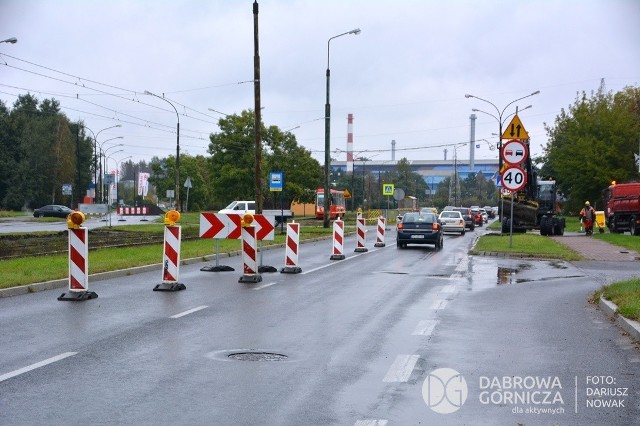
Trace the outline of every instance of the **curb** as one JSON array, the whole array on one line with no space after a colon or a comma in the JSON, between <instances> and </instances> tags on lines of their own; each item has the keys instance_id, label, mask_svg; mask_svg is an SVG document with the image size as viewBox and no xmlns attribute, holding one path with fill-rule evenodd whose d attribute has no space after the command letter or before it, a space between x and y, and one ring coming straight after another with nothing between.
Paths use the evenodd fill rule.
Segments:
<instances>
[{"instance_id":1,"label":"curb","mask_svg":"<svg viewBox=\"0 0 640 426\"><path fill-rule=\"evenodd\" d=\"M618 309L617 305L612 302L600 297L598 305L604 311L607 316L612 317L619 326L632 336L635 340L640 341L640 322L635 321L624 317L618 314Z\"/></svg>"},{"instance_id":2,"label":"curb","mask_svg":"<svg viewBox=\"0 0 640 426\"><path fill-rule=\"evenodd\" d=\"M60 288L67 288L69 284L69 277L61 279L48 281L39 283L35 283L3 289L0 289L0 298L10 297ZM125 269L98 273L89 275L89 280L93 282L133 275L140 273L156 271L160 274L163 263L158 263ZM194 258L182 259L180 265L189 265L199 263L215 261L217 255L213 254ZM220 253L220 258L227 258L241 255L241 250L225 253ZM262 246L262 251L285 247L284 243ZM299 243L301 244L320 241L332 237L318 237L304 240Z\"/></svg>"}]
</instances>

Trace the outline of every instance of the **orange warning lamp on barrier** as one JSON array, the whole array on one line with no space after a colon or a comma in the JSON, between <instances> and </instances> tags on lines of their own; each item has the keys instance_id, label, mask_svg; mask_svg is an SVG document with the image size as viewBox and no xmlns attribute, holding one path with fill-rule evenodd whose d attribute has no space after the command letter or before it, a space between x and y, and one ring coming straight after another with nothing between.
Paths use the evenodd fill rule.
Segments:
<instances>
[{"instance_id":1,"label":"orange warning lamp on barrier","mask_svg":"<svg viewBox=\"0 0 640 426\"><path fill-rule=\"evenodd\" d=\"M249 213L245 213L242 218L241 222L241 226L244 227L250 227L254 219L253 215Z\"/></svg>"},{"instance_id":2,"label":"orange warning lamp on barrier","mask_svg":"<svg viewBox=\"0 0 640 426\"><path fill-rule=\"evenodd\" d=\"M85 220L85 215L80 211L74 211L68 215L66 220L67 222L68 229L76 229L80 228L80 226Z\"/></svg>"},{"instance_id":3,"label":"orange warning lamp on barrier","mask_svg":"<svg viewBox=\"0 0 640 426\"><path fill-rule=\"evenodd\" d=\"M176 210L170 210L165 214L164 221L165 225L174 226L176 222L178 222L180 218L180 213Z\"/></svg>"}]
</instances>

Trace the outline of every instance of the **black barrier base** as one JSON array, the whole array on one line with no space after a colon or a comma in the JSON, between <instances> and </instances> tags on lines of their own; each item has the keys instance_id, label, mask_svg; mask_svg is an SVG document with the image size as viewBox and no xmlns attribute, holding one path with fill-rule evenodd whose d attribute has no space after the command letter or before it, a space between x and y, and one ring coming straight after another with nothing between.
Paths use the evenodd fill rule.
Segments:
<instances>
[{"instance_id":1,"label":"black barrier base","mask_svg":"<svg viewBox=\"0 0 640 426\"><path fill-rule=\"evenodd\" d=\"M373 245L376 247L384 247L387 245L384 243L378 243L378 242Z\"/></svg>"},{"instance_id":2,"label":"black barrier base","mask_svg":"<svg viewBox=\"0 0 640 426\"><path fill-rule=\"evenodd\" d=\"M153 291L158 291L173 292L187 289L185 285L181 283L162 283L157 285L153 288Z\"/></svg>"},{"instance_id":3,"label":"black barrier base","mask_svg":"<svg viewBox=\"0 0 640 426\"><path fill-rule=\"evenodd\" d=\"M262 265L258 267L258 272L261 273L268 272L272 273L277 272L277 268L267 265Z\"/></svg>"},{"instance_id":4,"label":"black barrier base","mask_svg":"<svg viewBox=\"0 0 640 426\"><path fill-rule=\"evenodd\" d=\"M303 270L299 267L295 267L287 266L289 267L284 267L279 271L282 273L292 273L290 274L301 273L302 271Z\"/></svg>"},{"instance_id":5,"label":"black barrier base","mask_svg":"<svg viewBox=\"0 0 640 426\"><path fill-rule=\"evenodd\" d=\"M62 301L82 301L91 299L98 298L98 296L95 292L89 291L69 291L71 292L64 293L56 299Z\"/></svg>"},{"instance_id":6,"label":"black barrier base","mask_svg":"<svg viewBox=\"0 0 640 426\"><path fill-rule=\"evenodd\" d=\"M345 259L345 255L343 254L335 254L330 257L330 260L343 260Z\"/></svg>"},{"instance_id":7,"label":"black barrier base","mask_svg":"<svg viewBox=\"0 0 640 426\"><path fill-rule=\"evenodd\" d=\"M365 247L359 247L354 250L354 252L368 252L368 249Z\"/></svg>"},{"instance_id":8,"label":"black barrier base","mask_svg":"<svg viewBox=\"0 0 640 426\"><path fill-rule=\"evenodd\" d=\"M238 282L241 283L257 283L262 281L262 277L260 275L256 274L254 275L244 275L240 278Z\"/></svg>"},{"instance_id":9,"label":"black barrier base","mask_svg":"<svg viewBox=\"0 0 640 426\"><path fill-rule=\"evenodd\" d=\"M206 266L201 268L200 271L211 272L230 271L232 271L236 270L232 267L224 265L220 265L216 266Z\"/></svg>"}]
</instances>

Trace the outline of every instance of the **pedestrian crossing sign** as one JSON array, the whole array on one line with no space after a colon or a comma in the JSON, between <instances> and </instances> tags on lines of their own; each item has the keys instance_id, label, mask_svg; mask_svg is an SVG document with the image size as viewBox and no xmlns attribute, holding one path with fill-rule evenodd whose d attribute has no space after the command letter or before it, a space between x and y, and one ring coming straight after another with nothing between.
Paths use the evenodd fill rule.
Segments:
<instances>
[{"instance_id":1,"label":"pedestrian crossing sign","mask_svg":"<svg viewBox=\"0 0 640 426\"><path fill-rule=\"evenodd\" d=\"M383 196L392 196L394 193L395 187L394 189L394 184L383 184Z\"/></svg>"}]
</instances>

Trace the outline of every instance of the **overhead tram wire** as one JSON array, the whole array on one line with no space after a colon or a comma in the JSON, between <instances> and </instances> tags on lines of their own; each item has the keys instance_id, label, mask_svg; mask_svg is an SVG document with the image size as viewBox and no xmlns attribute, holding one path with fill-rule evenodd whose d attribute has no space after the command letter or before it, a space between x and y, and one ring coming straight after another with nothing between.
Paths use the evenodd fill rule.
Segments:
<instances>
[{"instance_id":1,"label":"overhead tram wire","mask_svg":"<svg viewBox=\"0 0 640 426\"><path fill-rule=\"evenodd\" d=\"M81 77L28 61L3 53L0 56L4 56L19 61L56 73L72 78L77 81L70 81L58 78L26 69L14 66L7 63L0 63L2 65L21 71L33 74L76 87L80 87L106 95L115 97L126 101L135 102L148 106L153 107L153 105L142 102L138 99L138 95L142 95L144 92L124 88L112 85ZM105 91L94 87L88 86L84 83L90 83L126 92L134 96L134 99L118 94ZM176 101L170 100L183 108L216 120L216 117L213 117L203 112L196 110ZM187 115L184 112L182 115L189 118L213 124L204 120ZM80 94L74 93L80 100ZM237 84L241 84L246 82L238 82ZM91 96L87 94L81 96ZM78 86L77 82L82 84Z\"/></svg>"}]
</instances>

